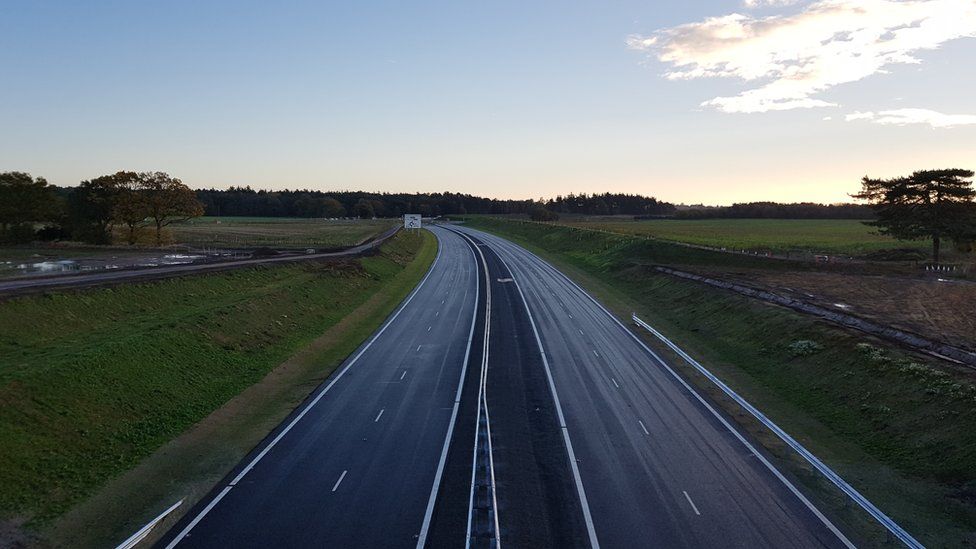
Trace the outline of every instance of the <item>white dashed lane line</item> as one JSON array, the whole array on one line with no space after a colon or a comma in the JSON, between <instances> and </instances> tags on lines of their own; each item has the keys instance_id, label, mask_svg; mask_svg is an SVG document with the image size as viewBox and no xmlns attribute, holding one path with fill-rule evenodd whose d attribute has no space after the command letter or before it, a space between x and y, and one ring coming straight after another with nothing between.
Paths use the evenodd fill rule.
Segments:
<instances>
[{"instance_id":1,"label":"white dashed lane line","mask_svg":"<svg viewBox=\"0 0 976 549\"><path fill-rule=\"evenodd\" d=\"M347 473L347 470L344 470L333 487L332 492L336 491L343 480Z\"/></svg>"}]
</instances>

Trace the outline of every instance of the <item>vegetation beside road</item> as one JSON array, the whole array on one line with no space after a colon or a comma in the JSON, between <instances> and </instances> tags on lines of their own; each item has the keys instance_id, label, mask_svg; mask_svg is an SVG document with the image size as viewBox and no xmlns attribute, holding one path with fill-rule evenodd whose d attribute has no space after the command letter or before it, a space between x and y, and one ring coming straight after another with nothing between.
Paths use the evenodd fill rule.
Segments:
<instances>
[{"instance_id":1,"label":"vegetation beside road","mask_svg":"<svg viewBox=\"0 0 976 549\"><path fill-rule=\"evenodd\" d=\"M656 263L701 262L711 259L708 252L619 235L554 226L478 217L469 220L469 225L510 238L556 264L590 290L624 319L633 310L682 346L816 454L919 539L929 546L962 546L976 542L976 432L970 428L976 418L976 392L972 385L972 374L885 346L864 336L827 325L812 318L735 295L656 273L650 266ZM769 449L842 522L862 533L870 543L883 543L884 535L778 442L681 361L673 360L683 374L706 392Z\"/></svg>"},{"instance_id":2,"label":"vegetation beside road","mask_svg":"<svg viewBox=\"0 0 976 549\"><path fill-rule=\"evenodd\" d=\"M334 327L345 322L342 333L317 346L299 362L308 374L279 411L262 412L283 417L295 403L295 392L309 392L308 377L323 378L381 323L423 276L437 251L434 237L426 231L408 234L404 231L382 246L380 254L350 261L253 268L224 273L70 293L58 293L14 299L0 306L0 487L0 520L25 521L28 529L39 530L115 476L130 469L155 450L207 416ZM254 444L265 434L251 432ZM187 459L201 459L191 452Z\"/></svg>"}]
</instances>

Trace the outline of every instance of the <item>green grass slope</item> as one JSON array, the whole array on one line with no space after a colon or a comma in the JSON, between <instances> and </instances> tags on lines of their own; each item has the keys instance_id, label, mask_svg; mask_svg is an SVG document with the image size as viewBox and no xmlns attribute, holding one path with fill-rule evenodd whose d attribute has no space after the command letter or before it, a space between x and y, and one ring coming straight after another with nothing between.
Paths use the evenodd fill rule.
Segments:
<instances>
[{"instance_id":1,"label":"green grass slope","mask_svg":"<svg viewBox=\"0 0 976 549\"><path fill-rule=\"evenodd\" d=\"M108 479L133 467L144 457L228 401L377 294L386 291L388 299L371 310L369 322L360 323L338 347L348 353L372 331L417 282L433 258L437 246L432 235L402 233L383 246L379 255L341 263L315 263L250 269L73 293L57 293L16 299L0 303L0 487L0 518L41 526L93 492Z\"/></svg>"}]
</instances>

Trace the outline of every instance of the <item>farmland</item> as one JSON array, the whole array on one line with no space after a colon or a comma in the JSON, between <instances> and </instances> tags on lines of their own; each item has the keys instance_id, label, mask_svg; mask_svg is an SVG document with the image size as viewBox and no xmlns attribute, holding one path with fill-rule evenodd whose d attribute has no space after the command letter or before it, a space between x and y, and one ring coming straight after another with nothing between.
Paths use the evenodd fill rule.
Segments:
<instances>
[{"instance_id":1,"label":"farmland","mask_svg":"<svg viewBox=\"0 0 976 549\"><path fill-rule=\"evenodd\" d=\"M779 254L794 252L823 253L859 256L892 249L911 249L923 252L928 251L929 245L926 241L899 241L876 233L876 229L856 220L744 219L673 220L667 219L639 221L609 218L592 220L566 220L559 223L572 226L643 236L689 244L731 249L764 250Z\"/></svg>"},{"instance_id":2,"label":"farmland","mask_svg":"<svg viewBox=\"0 0 976 549\"><path fill-rule=\"evenodd\" d=\"M365 220L250 217L201 217L170 226L171 239L174 243L197 247L245 248L266 247L276 248L281 247L293 248L306 247L328 249L349 247L360 243L392 227L397 221L389 219Z\"/></svg>"}]
</instances>

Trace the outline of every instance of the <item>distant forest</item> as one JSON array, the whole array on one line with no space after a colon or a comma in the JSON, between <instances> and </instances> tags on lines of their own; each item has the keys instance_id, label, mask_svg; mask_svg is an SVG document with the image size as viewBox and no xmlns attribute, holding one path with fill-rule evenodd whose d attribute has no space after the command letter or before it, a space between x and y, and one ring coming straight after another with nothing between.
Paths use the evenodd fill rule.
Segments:
<instances>
[{"instance_id":1,"label":"distant forest","mask_svg":"<svg viewBox=\"0 0 976 549\"><path fill-rule=\"evenodd\" d=\"M457 193L374 193L358 191L337 191L289 190L277 191L255 190L248 187L232 187L226 190L208 189L196 191L197 198L204 204L205 216L306 217L398 217L406 213L420 213L427 216L475 214L522 214L541 220L555 220L560 215L622 215L640 218L661 218L698 219L723 218L871 219L875 216L867 205L850 204L828 205L809 203L784 204L769 202L743 203L725 207L695 206L680 206L643 195L609 193L597 194L571 194L543 200L502 200Z\"/></svg>"},{"instance_id":2,"label":"distant forest","mask_svg":"<svg viewBox=\"0 0 976 549\"><path fill-rule=\"evenodd\" d=\"M226 190L206 189L196 191L197 197L204 205L205 215L216 216L310 217L398 217L406 213L420 213L426 216L461 214L527 214L536 203L531 200L500 200L455 193L374 193L358 191L343 191L327 192L308 190L290 190L276 191L254 190L249 187L232 187Z\"/></svg>"},{"instance_id":3,"label":"distant forest","mask_svg":"<svg viewBox=\"0 0 976 549\"><path fill-rule=\"evenodd\" d=\"M694 206L684 207L675 212L674 217L680 219L755 219L759 218L786 219L873 219L876 215L869 205L863 204L836 204L828 205L813 203L795 203L753 202L751 203L739 203L723 207Z\"/></svg>"},{"instance_id":4,"label":"distant forest","mask_svg":"<svg viewBox=\"0 0 976 549\"><path fill-rule=\"evenodd\" d=\"M420 213L427 216L473 214L530 214L542 207L551 212L558 213L596 215L668 215L674 213L675 205L652 198L636 195L606 193L599 195L569 195L544 201L524 200L501 200L456 193L372 193L356 191L328 192L305 190L264 191L243 187L233 187L227 190L210 189L197 191L197 197L204 205L206 215L288 217L398 217L405 213Z\"/></svg>"}]
</instances>

